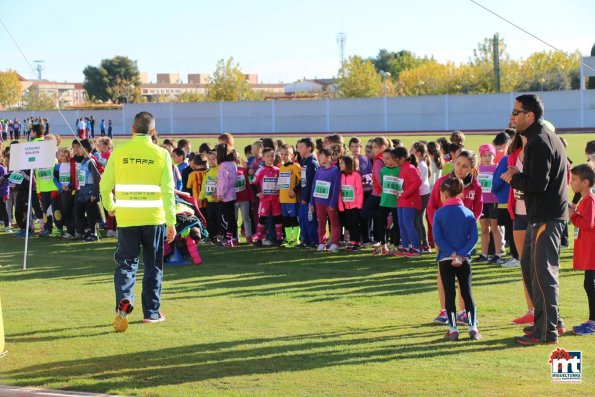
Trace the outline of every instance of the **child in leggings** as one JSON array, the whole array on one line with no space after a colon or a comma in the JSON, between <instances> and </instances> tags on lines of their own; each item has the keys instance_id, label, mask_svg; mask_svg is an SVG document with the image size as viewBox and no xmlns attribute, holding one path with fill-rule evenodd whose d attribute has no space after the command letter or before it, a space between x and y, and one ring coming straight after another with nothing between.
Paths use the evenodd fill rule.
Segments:
<instances>
[{"instance_id":1,"label":"child in leggings","mask_svg":"<svg viewBox=\"0 0 595 397\"><path fill-rule=\"evenodd\" d=\"M399 226L402 243L402 250L396 252L395 255L399 255L413 257L421 255L419 235L415 227L415 218L416 210L421 210L421 199L419 189L422 183L419 170L417 168L417 161L415 155L409 155L408 151L403 147L398 147L394 149L397 165L400 167L399 178L402 188L398 195L397 208Z\"/></svg>"},{"instance_id":2,"label":"child in leggings","mask_svg":"<svg viewBox=\"0 0 595 397\"><path fill-rule=\"evenodd\" d=\"M218 245L225 247L233 247L237 245L234 241L237 236L237 224L235 206L237 196L236 195L235 185L238 178L237 168L234 155L231 148L225 143L218 144L216 150L218 166L216 194L221 213L221 230L225 233L224 238Z\"/></svg>"},{"instance_id":3,"label":"child in leggings","mask_svg":"<svg viewBox=\"0 0 595 397\"><path fill-rule=\"evenodd\" d=\"M455 300L456 295L455 276L458 280L467 313L468 331L471 340L480 340L481 336L477 328L476 309L471 287L471 275L470 260L471 252L478 240L478 233L476 219L473 213L465 207L460 197L464 189L463 181L455 177L444 179L440 185L440 197L443 207L435 211L433 227L435 244L438 248L437 259L439 263L439 269L445 294L445 300L449 329L443 339L454 341L458 340L459 334L457 327L457 320Z\"/></svg>"}]
</instances>

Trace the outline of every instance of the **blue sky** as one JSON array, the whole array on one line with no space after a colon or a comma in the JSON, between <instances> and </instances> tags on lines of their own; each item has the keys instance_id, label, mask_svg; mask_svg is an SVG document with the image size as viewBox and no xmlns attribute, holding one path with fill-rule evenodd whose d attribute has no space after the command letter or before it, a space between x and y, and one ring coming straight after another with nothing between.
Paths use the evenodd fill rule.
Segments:
<instances>
[{"instance_id":1,"label":"blue sky","mask_svg":"<svg viewBox=\"0 0 595 397\"><path fill-rule=\"evenodd\" d=\"M530 53L547 49L545 45L499 19L468 0L418 0L414 1L348 0L254 1L174 0L167 1L111 0L96 1L80 0L0 0L1 17L29 60L43 59L45 63L44 78L60 81L83 81L82 71L86 65L98 65L101 59L121 54L137 60L141 72L148 72L152 81L158 72L179 72L184 81L187 73L212 73L218 59L232 57L239 62L244 73L257 73L262 83L290 82L300 78L329 77L336 75L340 64L340 54L336 39L338 31L346 34L345 55L375 56L382 47L392 51L407 49L419 55L432 55L440 61L466 62L478 43L498 32L507 44L509 55L515 59L526 58ZM595 40L595 1L587 0L553 1L476 0L482 4L568 53L577 50L587 56ZM29 79L33 74L1 25L0 28L0 70L13 69Z\"/></svg>"}]
</instances>

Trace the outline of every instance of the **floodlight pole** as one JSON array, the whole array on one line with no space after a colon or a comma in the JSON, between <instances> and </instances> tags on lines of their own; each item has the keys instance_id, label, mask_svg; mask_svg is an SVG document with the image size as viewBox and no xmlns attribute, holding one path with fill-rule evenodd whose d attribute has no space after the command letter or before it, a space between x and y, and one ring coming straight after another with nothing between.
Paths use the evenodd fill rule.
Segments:
<instances>
[{"instance_id":1,"label":"floodlight pole","mask_svg":"<svg viewBox=\"0 0 595 397\"><path fill-rule=\"evenodd\" d=\"M27 258L28 248L29 234L30 226L32 195L32 189L34 170L30 168L29 182L28 203L27 210L25 236L25 244L24 253L23 266L23 270L27 270Z\"/></svg>"}]
</instances>

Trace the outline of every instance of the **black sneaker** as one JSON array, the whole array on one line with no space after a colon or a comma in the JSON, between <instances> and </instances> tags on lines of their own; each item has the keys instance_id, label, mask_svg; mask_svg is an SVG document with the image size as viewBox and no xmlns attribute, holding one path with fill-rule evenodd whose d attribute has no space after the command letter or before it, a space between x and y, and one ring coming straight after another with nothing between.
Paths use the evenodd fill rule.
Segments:
<instances>
[{"instance_id":1,"label":"black sneaker","mask_svg":"<svg viewBox=\"0 0 595 397\"><path fill-rule=\"evenodd\" d=\"M482 254L473 260L473 262L478 263L486 263L490 261L490 259L485 255Z\"/></svg>"},{"instance_id":2,"label":"black sneaker","mask_svg":"<svg viewBox=\"0 0 595 397\"><path fill-rule=\"evenodd\" d=\"M97 241L99 240L99 236L98 238L97 234L88 234L82 239L87 242L92 242Z\"/></svg>"},{"instance_id":3,"label":"black sneaker","mask_svg":"<svg viewBox=\"0 0 595 397\"><path fill-rule=\"evenodd\" d=\"M294 248L304 249L308 247L307 246L306 244L302 242L303 243L300 243L294 246Z\"/></svg>"}]
</instances>

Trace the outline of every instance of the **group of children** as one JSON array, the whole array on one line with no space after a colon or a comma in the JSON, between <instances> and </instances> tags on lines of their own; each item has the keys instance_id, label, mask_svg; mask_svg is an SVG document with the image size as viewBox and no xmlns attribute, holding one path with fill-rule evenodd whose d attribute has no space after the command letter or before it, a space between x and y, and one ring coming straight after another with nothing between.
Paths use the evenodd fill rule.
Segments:
<instances>
[{"instance_id":1,"label":"group of children","mask_svg":"<svg viewBox=\"0 0 595 397\"><path fill-rule=\"evenodd\" d=\"M222 134L214 148L205 142L193 153L189 140L165 139L161 145L171 153L174 165L172 169L177 190L187 192L204 216L210 243L229 248L239 245L240 230L249 245L307 248L322 251L359 251L364 248L373 248L373 254L415 257L436 250L441 311L435 321L450 326L445 339L458 340L457 323L468 324L470 339L480 339L471 287L471 262L488 262L505 267L518 266L521 221L526 214L521 193L513 190L500 177L510 165L517 165L522 156L523 138L513 130L507 129L479 148L479 154L464 147L465 135L459 131L433 142L417 141L408 149L398 140L379 136L364 142L356 136L345 143L341 135L330 135L321 139L301 138L295 146L265 137L244 148L245 161L239 157L232 134ZM34 200L32 209L36 217L45 220L41 235L51 234L91 241L97 240L97 223L105 222L109 235L115 235L116 221L99 207L98 182L112 148L109 137L95 140L74 140L71 148L58 149L56 167L51 170L37 170L31 178L26 171L10 172L0 166L0 192L8 206L0 206L0 218L10 232L10 217L2 208L12 211L21 230L16 236L24 235L24 222L31 211L25 207L29 180L34 181L39 200ZM590 141L586 148L591 164L582 164L571 169L573 190L579 195L571 219L578 231L575 242L575 268L585 270L585 289L589 298L590 320L573 329L577 335L595 334L595 265L593 247L595 243L595 197L591 191L594 183L595 141ZM459 282L462 311L455 311L455 277ZM512 257L505 261L502 257L507 245ZM478 239L481 243L480 253L472 259ZM4 164L8 166L9 148L4 148ZM517 323L532 322L526 314Z\"/></svg>"},{"instance_id":2,"label":"group of children","mask_svg":"<svg viewBox=\"0 0 595 397\"><path fill-rule=\"evenodd\" d=\"M113 148L111 139L104 137L93 140L86 139L73 141L71 147L60 147L61 137L45 133L45 125L37 123L32 126L32 140L56 140L58 148L54 167L34 170L33 174L28 170L8 170L10 159L10 146L3 147L0 156L0 191L2 195L2 205L0 205L0 220L4 226L4 231L11 233L14 226L20 228L14 236L25 237L27 233L26 226L28 217L41 223L38 232L40 237L50 236L87 241L95 241L99 239L97 231L99 224L106 228L108 237L116 236L116 221L100 208L99 180ZM28 196L30 183L32 192L31 209L28 208ZM34 222L30 222L29 236L36 232Z\"/></svg>"}]
</instances>

